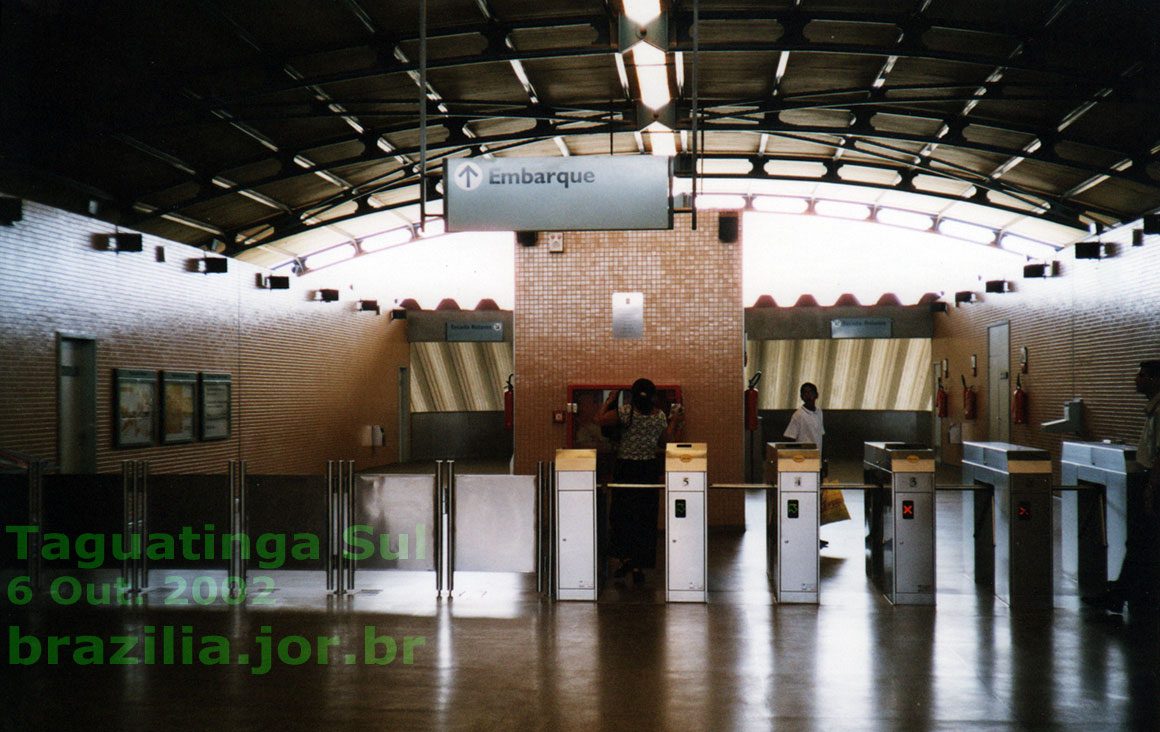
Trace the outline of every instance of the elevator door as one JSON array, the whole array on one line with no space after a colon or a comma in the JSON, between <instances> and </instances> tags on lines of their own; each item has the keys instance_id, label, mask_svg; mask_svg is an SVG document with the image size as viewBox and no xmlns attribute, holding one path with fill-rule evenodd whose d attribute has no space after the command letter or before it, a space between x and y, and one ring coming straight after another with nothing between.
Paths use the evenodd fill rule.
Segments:
<instances>
[{"instance_id":1,"label":"elevator door","mask_svg":"<svg viewBox=\"0 0 1160 732\"><path fill-rule=\"evenodd\" d=\"M987 373L988 441L1008 442L1010 438L1010 400L1012 388L1010 379L1009 332L1009 323L1002 323L988 327L988 369Z\"/></svg>"},{"instance_id":2,"label":"elevator door","mask_svg":"<svg viewBox=\"0 0 1160 732\"><path fill-rule=\"evenodd\" d=\"M62 473L96 473L96 345L93 339L61 335L59 339L58 360L58 459Z\"/></svg>"}]
</instances>

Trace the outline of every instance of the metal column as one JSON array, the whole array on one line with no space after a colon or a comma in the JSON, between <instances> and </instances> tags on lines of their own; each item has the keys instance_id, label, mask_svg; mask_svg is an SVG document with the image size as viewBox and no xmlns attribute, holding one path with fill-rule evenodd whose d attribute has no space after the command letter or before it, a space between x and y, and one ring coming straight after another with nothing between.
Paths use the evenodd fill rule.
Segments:
<instances>
[{"instance_id":1,"label":"metal column","mask_svg":"<svg viewBox=\"0 0 1160 732\"><path fill-rule=\"evenodd\" d=\"M229 465L230 549L228 576L229 596L236 599L246 586L249 542L248 531L248 515L246 505L246 461L230 460Z\"/></svg>"},{"instance_id":2,"label":"metal column","mask_svg":"<svg viewBox=\"0 0 1160 732\"><path fill-rule=\"evenodd\" d=\"M354 591L355 579L355 560L345 549L355 517L354 460L338 460L327 462L327 513L328 521L327 590L342 595Z\"/></svg>"},{"instance_id":3,"label":"metal column","mask_svg":"<svg viewBox=\"0 0 1160 732\"><path fill-rule=\"evenodd\" d=\"M122 582L128 593L137 594L148 584L146 557L147 525L147 489L149 466L147 461L124 460L122 464L123 526L122 542L125 558L122 564Z\"/></svg>"}]
</instances>

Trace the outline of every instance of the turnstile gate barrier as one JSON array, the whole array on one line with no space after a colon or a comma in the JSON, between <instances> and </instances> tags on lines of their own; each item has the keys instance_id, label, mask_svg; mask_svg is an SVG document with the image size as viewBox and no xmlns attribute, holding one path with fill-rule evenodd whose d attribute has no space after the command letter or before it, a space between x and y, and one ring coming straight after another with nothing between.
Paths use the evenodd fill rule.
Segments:
<instances>
[{"instance_id":1,"label":"turnstile gate barrier","mask_svg":"<svg viewBox=\"0 0 1160 732\"><path fill-rule=\"evenodd\" d=\"M1116 577L1125 556L1128 528L1128 494L1146 481L1146 472L1135 462L1136 446L1107 442L1066 442L1062 443L1061 464L1061 486L1089 486L1093 489L1061 491L1061 541L1063 570L1076 577L1080 596L1095 596L1104 592L1109 579Z\"/></svg>"},{"instance_id":2,"label":"turnstile gate barrier","mask_svg":"<svg viewBox=\"0 0 1160 732\"><path fill-rule=\"evenodd\" d=\"M865 442L864 447L864 474L866 483L879 488L866 490L868 573L885 596L895 605L934 605L936 592L934 460L933 450L924 446L889 442Z\"/></svg>"},{"instance_id":3,"label":"turnstile gate barrier","mask_svg":"<svg viewBox=\"0 0 1160 732\"><path fill-rule=\"evenodd\" d=\"M1052 474L1049 454L1044 450L1000 442L963 442L963 484L990 487L990 491L977 491L964 495L964 545L974 547L973 557L977 583L986 584L988 575L992 578L995 595L1013 607L1051 607L1053 603L1053 522L1051 483Z\"/></svg>"},{"instance_id":4,"label":"turnstile gate barrier","mask_svg":"<svg viewBox=\"0 0 1160 732\"><path fill-rule=\"evenodd\" d=\"M766 443L767 479L776 476L775 499L767 508L768 570L774 581L776 598L779 603L817 603L819 586L820 450L813 443Z\"/></svg>"},{"instance_id":5,"label":"turnstile gate barrier","mask_svg":"<svg viewBox=\"0 0 1160 732\"><path fill-rule=\"evenodd\" d=\"M665 526L666 598L667 602L706 602L707 583L707 445L703 443L670 443L666 446L665 469L665 495L666 517Z\"/></svg>"},{"instance_id":6,"label":"turnstile gate barrier","mask_svg":"<svg viewBox=\"0 0 1160 732\"><path fill-rule=\"evenodd\" d=\"M556 599L561 600L582 600L595 601L597 597L597 555L596 449L558 449L555 456L556 490L555 512L556 538Z\"/></svg>"}]
</instances>

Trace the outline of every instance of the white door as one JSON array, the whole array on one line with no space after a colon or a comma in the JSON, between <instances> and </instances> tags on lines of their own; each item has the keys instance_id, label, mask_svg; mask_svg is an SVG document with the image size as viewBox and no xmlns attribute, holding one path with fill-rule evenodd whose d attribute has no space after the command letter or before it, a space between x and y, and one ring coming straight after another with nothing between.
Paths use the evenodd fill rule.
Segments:
<instances>
[{"instance_id":1,"label":"white door","mask_svg":"<svg viewBox=\"0 0 1160 732\"><path fill-rule=\"evenodd\" d=\"M95 340L88 338L62 336L58 340L58 459L62 473L96 473L96 377Z\"/></svg>"},{"instance_id":2,"label":"white door","mask_svg":"<svg viewBox=\"0 0 1160 732\"><path fill-rule=\"evenodd\" d=\"M1008 442L1010 438L1010 400L1013 387L1010 375L1009 322L988 327L987 393L988 415L988 441Z\"/></svg>"}]
</instances>

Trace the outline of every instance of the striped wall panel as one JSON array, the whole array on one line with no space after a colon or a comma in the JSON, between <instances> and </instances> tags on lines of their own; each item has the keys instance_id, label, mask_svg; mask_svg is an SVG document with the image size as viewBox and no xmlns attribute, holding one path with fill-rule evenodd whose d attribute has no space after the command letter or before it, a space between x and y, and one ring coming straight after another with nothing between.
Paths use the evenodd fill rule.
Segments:
<instances>
[{"instance_id":1,"label":"striped wall panel","mask_svg":"<svg viewBox=\"0 0 1160 732\"><path fill-rule=\"evenodd\" d=\"M747 379L760 370L763 375L758 386L760 409L793 409L800 405L799 389L804 381L818 385L822 409L923 411L931 409L932 393L929 371L932 349L930 338L910 339L819 339L751 341L747 343Z\"/></svg>"},{"instance_id":2,"label":"striped wall panel","mask_svg":"<svg viewBox=\"0 0 1160 732\"><path fill-rule=\"evenodd\" d=\"M511 342L420 342L411 344L410 388L412 412L447 412L498 411L503 409L503 388L513 370L513 351Z\"/></svg>"}]
</instances>

